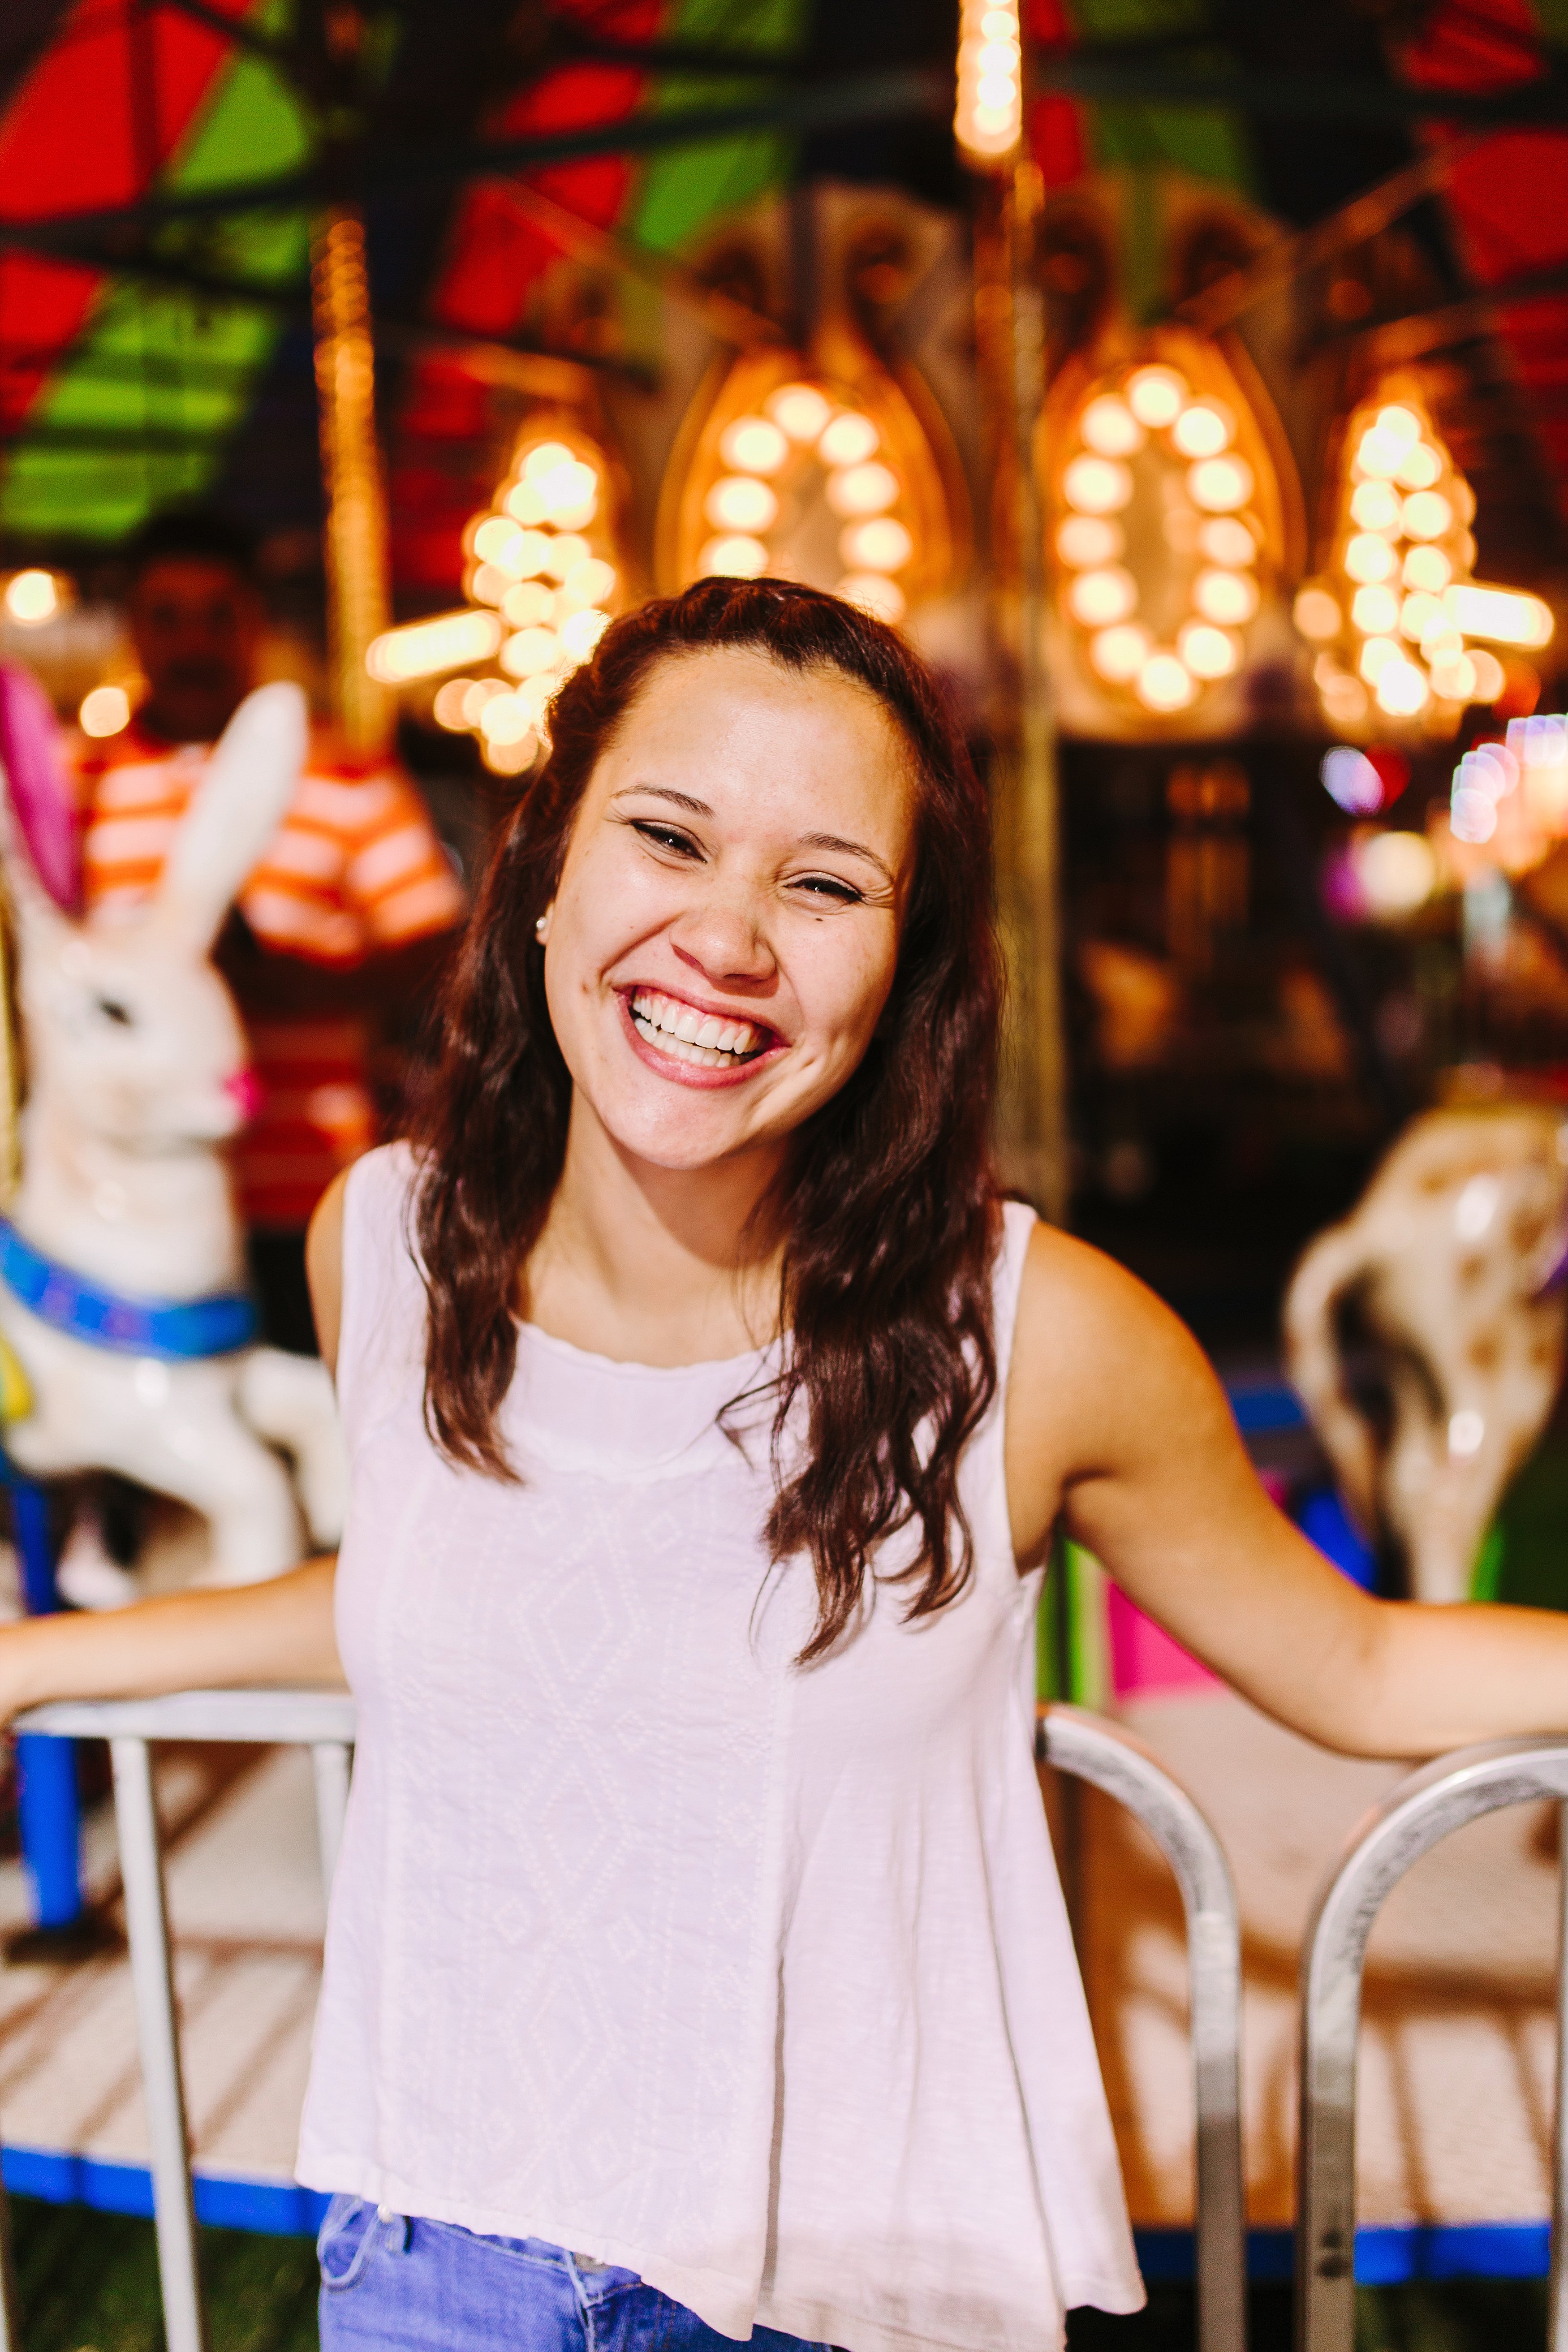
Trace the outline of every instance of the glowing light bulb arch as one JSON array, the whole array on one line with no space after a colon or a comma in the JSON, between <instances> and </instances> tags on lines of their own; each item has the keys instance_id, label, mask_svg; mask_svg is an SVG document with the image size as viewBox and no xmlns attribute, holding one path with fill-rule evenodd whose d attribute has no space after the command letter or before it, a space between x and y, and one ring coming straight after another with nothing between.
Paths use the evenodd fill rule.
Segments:
<instances>
[{"instance_id":1,"label":"glowing light bulb arch","mask_svg":"<svg viewBox=\"0 0 1568 2352\"><path fill-rule=\"evenodd\" d=\"M1275 457L1242 384L1215 346L1169 330L1135 354L1093 374L1085 367L1058 390L1044 421L1041 457L1047 490L1047 559L1056 583L1056 607L1080 668L1126 726L1160 732L1208 716L1205 705L1245 667L1250 627L1262 609L1281 560L1284 527Z\"/></svg>"},{"instance_id":2,"label":"glowing light bulb arch","mask_svg":"<svg viewBox=\"0 0 1568 2352\"><path fill-rule=\"evenodd\" d=\"M1313 674L1324 716L1336 733L1363 739L1392 725L1450 734L1468 703L1492 703L1503 690L1506 674L1492 645L1537 649L1553 635L1552 613L1539 598L1473 581L1475 496L1436 427L1417 382L1391 377L1357 406L1347 422L1328 567L1299 590L1294 607L1295 626L1315 651Z\"/></svg>"}]
</instances>

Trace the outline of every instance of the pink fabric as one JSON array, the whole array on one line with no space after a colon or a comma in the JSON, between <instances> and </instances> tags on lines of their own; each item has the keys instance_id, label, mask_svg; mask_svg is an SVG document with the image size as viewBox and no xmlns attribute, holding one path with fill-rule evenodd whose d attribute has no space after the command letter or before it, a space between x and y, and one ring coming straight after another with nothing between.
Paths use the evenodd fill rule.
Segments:
<instances>
[{"instance_id":1,"label":"pink fabric","mask_svg":"<svg viewBox=\"0 0 1568 2352\"><path fill-rule=\"evenodd\" d=\"M0 666L0 752L12 808L37 878L57 904L68 912L77 912L80 902L79 864L73 809L54 713L40 687L26 669Z\"/></svg>"}]
</instances>

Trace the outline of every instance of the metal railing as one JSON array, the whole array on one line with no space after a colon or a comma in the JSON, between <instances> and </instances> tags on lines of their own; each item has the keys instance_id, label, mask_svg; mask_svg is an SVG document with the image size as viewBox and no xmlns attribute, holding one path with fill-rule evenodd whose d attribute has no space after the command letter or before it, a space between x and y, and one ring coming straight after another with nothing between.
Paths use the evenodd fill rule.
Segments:
<instances>
[{"instance_id":1,"label":"metal railing","mask_svg":"<svg viewBox=\"0 0 1568 2352\"><path fill-rule=\"evenodd\" d=\"M29 1735L106 1738L110 1744L121 1860L151 2151L157 2246L168 2352L206 2352L197 2275L192 2180L159 1831L151 1771L150 1742L175 1740L309 1745L313 1754L323 1876L329 1889L341 1843L354 1727L353 1703L346 1695L322 1692L232 1690L186 1693L149 1700L58 1703L30 1712L17 1725ZM1200 2352L1245 2352L1246 2256L1239 2099L1240 1962L1237 1911L1227 1866L1214 1832L1191 1800L1148 1748L1131 1733L1068 1705L1040 1709L1036 1747L1039 1759L1113 1796L1152 1832L1177 1875L1187 1921L1197 2123L1197 2270ZM20 2352L8 2250L0 2233L0 2352Z\"/></svg>"},{"instance_id":2,"label":"metal railing","mask_svg":"<svg viewBox=\"0 0 1568 2352\"><path fill-rule=\"evenodd\" d=\"M1298 2160L1296 2281L1298 2352L1354 2352L1354 2315L1356 2063L1364 1956L1372 1926L1389 1892L1413 1864L1450 1832L1490 1811L1532 1800L1552 1799L1560 1805L1565 1844L1559 1883L1558 2029L1549 2332L1550 2352L1568 2352L1568 2270L1564 2222L1568 2205L1568 1739L1527 1738L1489 1742L1436 1760L1403 1780L1360 1824L1318 1901L1303 1955L1300 1992L1300 2119Z\"/></svg>"},{"instance_id":3,"label":"metal railing","mask_svg":"<svg viewBox=\"0 0 1568 2352\"><path fill-rule=\"evenodd\" d=\"M1197 1806L1148 1747L1127 1730L1074 1706L1054 1703L1041 1706L1037 1722L1037 1759L1099 1788L1120 1802L1151 1833L1173 1869L1183 1898L1188 1942L1190 2020L1196 2115L1196 2272L1199 2352L1244 2352L1247 2337L1247 2250L1240 2093L1241 1978L1239 1915L1229 1870L1218 1839Z\"/></svg>"},{"instance_id":4,"label":"metal railing","mask_svg":"<svg viewBox=\"0 0 1568 2352\"><path fill-rule=\"evenodd\" d=\"M121 1873L149 2136L157 2247L167 2352L205 2352L206 2336L198 2284L191 2170L160 1838L151 1768L150 1743L174 1740L310 1746L312 1755L323 1879L328 1891L341 1846L354 1728L354 1702L345 1694L320 1691L227 1690L183 1693L150 1700L53 1703L19 1718L16 1728L26 1734L105 1738L110 1742ZM5 2325L0 2352L20 2352L9 2260L5 2263Z\"/></svg>"}]
</instances>

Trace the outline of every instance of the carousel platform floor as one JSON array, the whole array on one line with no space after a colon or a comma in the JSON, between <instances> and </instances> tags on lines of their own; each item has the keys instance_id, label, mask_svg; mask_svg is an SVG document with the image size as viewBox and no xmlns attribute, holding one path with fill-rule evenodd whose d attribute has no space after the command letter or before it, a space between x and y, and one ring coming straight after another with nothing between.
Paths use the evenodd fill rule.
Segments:
<instances>
[{"instance_id":1,"label":"carousel platform floor","mask_svg":"<svg viewBox=\"0 0 1568 2352\"><path fill-rule=\"evenodd\" d=\"M1532 2276L1545 2267L1553 2055L1554 1860L1541 1811L1520 1810L1473 1826L1420 1864L1393 1898L1373 1938L1363 2048L1359 2271L1373 2282L1462 2273ZM300 1751L164 1749L158 1764L200 2215L210 2221L277 2233L312 2229L321 2201L293 2186L290 2172L319 1969L322 1914L309 1761ZM1295 2094L1294 1981L1300 1931L1322 1873L1352 1823L1402 1769L1331 1758L1282 1732L1228 1694L1197 1691L1130 1703L1123 1713L1190 1786L1226 1843L1240 1889L1246 1932L1246 2106L1255 2273L1280 2277L1288 2270ZM1182 1919L1173 1882L1145 1836L1109 1801L1085 1791L1083 1936L1091 2002L1147 2275L1174 2279L1191 2266L1192 2117ZM122 1952L68 1965L13 1964L0 1970L0 2119L6 2179L20 2192L138 2213L151 2208L131 1986ZM86 1874L107 1917L118 1917L113 1820L107 1807L89 1823ZM26 1922L21 1872L0 1865L0 1935Z\"/></svg>"}]
</instances>

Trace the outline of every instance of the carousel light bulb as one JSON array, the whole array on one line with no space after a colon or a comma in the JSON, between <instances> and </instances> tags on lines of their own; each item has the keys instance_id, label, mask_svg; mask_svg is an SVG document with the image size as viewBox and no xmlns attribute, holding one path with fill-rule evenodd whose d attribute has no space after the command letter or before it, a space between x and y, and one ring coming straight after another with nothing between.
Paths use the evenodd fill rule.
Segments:
<instances>
[{"instance_id":1,"label":"carousel light bulb","mask_svg":"<svg viewBox=\"0 0 1568 2352\"><path fill-rule=\"evenodd\" d=\"M1367 684L1374 688L1384 668L1392 661L1404 659L1404 656L1396 641L1391 636L1370 636L1363 643L1358 666L1361 676Z\"/></svg>"},{"instance_id":2,"label":"carousel light bulb","mask_svg":"<svg viewBox=\"0 0 1568 2352\"><path fill-rule=\"evenodd\" d=\"M462 710L465 725L478 729L484 710L492 700L509 694L510 690L503 682L492 677L478 679L463 696Z\"/></svg>"},{"instance_id":3,"label":"carousel light bulb","mask_svg":"<svg viewBox=\"0 0 1568 2352\"><path fill-rule=\"evenodd\" d=\"M525 478L512 484L502 502L506 513L520 524L530 527L537 526L547 519L547 510L545 502L536 483Z\"/></svg>"},{"instance_id":4,"label":"carousel light bulb","mask_svg":"<svg viewBox=\"0 0 1568 2352\"><path fill-rule=\"evenodd\" d=\"M513 583L510 574L492 563L479 563L467 581L468 593L474 600L494 605L500 605Z\"/></svg>"},{"instance_id":5,"label":"carousel light bulb","mask_svg":"<svg viewBox=\"0 0 1568 2352\"><path fill-rule=\"evenodd\" d=\"M432 714L439 726L449 731L463 731L467 725L465 711L466 699L475 682L463 677L447 681L437 692L433 700Z\"/></svg>"},{"instance_id":6,"label":"carousel light bulb","mask_svg":"<svg viewBox=\"0 0 1568 2352\"><path fill-rule=\"evenodd\" d=\"M1100 516L1120 512L1132 499L1132 477L1124 464L1100 457L1085 454L1072 460L1064 472L1062 488L1067 504L1079 513Z\"/></svg>"},{"instance_id":7,"label":"carousel light bulb","mask_svg":"<svg viewBox=\"0 0 1568 2352\"><path fill-rule=\"evenodd\" d=\"M1071 583L1067 600L1074 617L1089 628L1101 628L1129 619L1138 604L1138 587L1131 573L1119 565L1080 572Z\"/></svg>"},{"instance_id":8,"label":"carousel light bulb","mask_svg":"<svg viewBox=\"0 0 1568 2352\"><path fill-rule=\"evenodd\" d=\"M766 530L777 520L778 497L766 483L752 476L733 475L719 479L708 492L702 509L709 521L721 530L753 533Z\"/></svg>"},{"instance_id":9,"label":"carousel light bulb","mask_svg":"<svg viewBox=\"0 0 1568 2352\"><path fill-rule=\"evenodd\" d=\"M1201 399L1191 404L1176 417L1170 431L1173 444L1182 455L1193 459L1213 458L1227 448L1235 434L1232 420L1217 402Z\"/></svg>"},{"instance_id":10,"label":"carousel light bulb","mask_svg":"<svg viewBox=\"0 0 1568 2352\"><path fill-rule=\"evenodd\" d=\"M1416 664L1399 655L1383 666L1373 687L1374 698L1384 712L1394 717L1415 717L1424 709L1430 698L1430 687L1426 672Z\"/></svg>"},{"instance_id":11,"label":"carousel light bulb","mask_svg":"<svg viewBox=\"0 0 1568 2352\"><path fill-rule=\"evenodd\" d=\"M830 467L856 466L871 457L879 446L880 435L878 427L869 417L851 410L833 417L821 433L817 442L818 454L823 463Z\"/></svg>"},{"instance_id":12,"label":"carousel light bulb","mask_svg":"<svg viewBox=\"0 0 1568 2352\"><path fill-rule=\"evenodd\" d=\"M1375 533L1366 532L1352 537L1346 545L1342 559L1342 569L1351 580L1365 584L1389 580L1397 568L1397 556L1387 540Z\"/></svg>"},{"instance_id":13,"label":"carousel light bulb","mask_svg":"<svg viewBox=\"0 0 1568 2352\"><path fill-rule=\"evenodd\" d=\"M616 583L616 574L613 566L603 560L589 557L574 565L566 574L563 584L566 591L583 605L605 605L614 592Z\"/></svg>"},{"instance_id":14,"label":"carousel light bulb","mask_svg":"<svg viewBox=\"0 0 1568 2352\"><path fill-rule=\"evenodd\" d=\"M899 496L898 479L888 467L876 461L852 466L829 475L825 490L829 506L843 518L878 514L893 504Z\"/></svg>"},{"instance_id":15,"label":"carousel light bulb","mask_svg":"<svg viewBox=\"0 0 1568 2352\"><path fill-rule=\"evenodd\" d=\"M1343 618L1338 602L1326 589L1310 584L1300 589L1294 601L1293 619L1297 630L1310 642L1328 643L1339 635Z\"/></svg>"},{"instance_id":16,"label":"carousel light bulb","mask_svg":"<svg viewBox=\"0 0 1568 2352\"><path fill-rule=\"evenodd\" d=\"M1438 548L1429 545L1415 545L1409 550L1405 558L1402 576L1405 585L1414 590L1439 595L1452 577L1452 567L1447 555Z\"/></svg>"},{"instance_id":17,"label":"carousel light bulb","mask_svg":"<svg viewBox=\"0 0 1568 2352\"><path fill-rule=\"evenodd\" d=\"M558 524L574 528L592 520L597 502L597 480L594 468L573 458L531 479L531 486L536 488L545 506L548 518Z\"/></svg>"},{"instance_id":18,"label":"carousel light bulb","mask_svg":"<svg viewBox=\"0 0 1568 2352\"><path fill-rule=\"evenodd\" d=\"M1468 705L1478 698L1479 677L1475 662L1470 655L1460 653L1432 661L1430 672L1433 691L1442 698Z\"/></svg>"},{"instance_id":19,"label":"carousel light bulb","mask_svg":"<svg viewBox=\"0 0 1568 2352\"><path fill-rule=\"evenodd\" d=\"M473 553L479 560L501 565L505 568L504 559L516 543L526 536L516 523L503 516L489 515L480 521L474 532L472 543Z\"/></svg>"},{"instance_id":20,"label":"carousel light bulb","mask_svg":"<svg viewBox=\"0 0 1568 2352\"><path fill-rule=\"evenodd\" d=\"M1226 626L1240 626L1253 618L1258 607L1259 593L1257 583L1249 573L1216 568L1199 572L1193 584L1193 604L1206 621Z\"/></svg>"},{"instance_id":21,"label":"carousel light bulb","mask_svg":"<svg viewBox=\"0 0 1568 2352\"><path fill-rule=\"evenodd\" d=\"M1429 541L1441 537L1451 528L1454 519L1452 507L1447 499L1436 490L1422 490L1411 493L1405 500L1401 517L1402 527L1405 535L1414 540Z\"/></svg>"},{"instance_id":22,"label":"carousel light bulb","mask_svg":"<svg viewBox=\"0 0 1568 2352\"><path fill-rule=\"evenodd\" d=\"M1202 622L1187 624L1179 634L1178 649L1182 660L1194 677L1207 681L1217 680L1232 675L1239 667L1241 656L1237 641L1223 629Z\"/></svg>"},{"instance_id":23,"label":"carousel light bulb","mask_svg":"<svg viewBox=\"0 0 1568 2352\"><path fill-rule=\"evenodd\" d=\"M910 561L914 551L913 537L905 526L893 518L883 516L847 527L839 538L839 554L849 570L890 572L901 570Z\"/></svg>"},{"instance_id":24,"label":"carousel light bulb","mask_svg":"<svg viewBox=\"0 0 1568 2352\"><path fill-rule=\"evenodd\" d=\"M382 633L373 640L364 656L368 673L384 685L399 686L468 664L486 661L494 656L501 637L500 623L491 610L471 607Z\"/></svg>"},{"instance_id":25,"label":"carousel light bulb","mask_svg":"<svg viewBox=\"0 0 1568 2352\"><path fill-rule=\"evenodd\" d=\"M954 129L957 141L973 163L992 165L1010 155L1022 131L1022 47L1016 0L962 0Z\"/></svg>"},{"instance_id":26,"label":"carousel light bulb","mask_svg":"<svg viewBox=\"0 0 1568 2352\"><path fill-rule=\"evenodd\" d=\"M1099 676L1110 684L1128 684L1137 676L1149 654L1152 642L1148 631L1137 624L1126 624L1103 629L1093 637L1089 646L1089 662Z\"/></svg>"},{"instance_id":27,"label":"carousel light bulb","mask_svg":"<svg viewBox=\"0 0 1568 2352\"><path fill-rule=\"evenodd\" d=\"M560 642L566 654L578 663L586 660L609 625L609 615L597 608L589 607L575 612L562 622L559 633Z\"/></svg>"},{"instance_id":28,"label":"carousel light bulb","mask_svg":"<svg viewBox=\"0 0 1568 2352\"><path fill-rule=\"evenodd\" d=\"M1424 591L1413 591L1405 595L1400 607L1399 626L1401 635L1417 644L1424 644L1435 631L1443 628L1446 619L1443 604L1438 598Z\"/></svg>"},{"instance_id":29,"label":"carousel light bulb","mask_svg":"<svg viewBox=\"0 0 1568 2352\"><path fill-rule=\"evenodd\" d=\"M575 462L574 452L566 444L557 441L547 441L537 445L529 451L522 463L521 475L524 479L540 482L564 465Z\"/></svg>"},{"instance_id":30,"label":"carousel light bulb","mask_svg":"<svg viewBox=\"0 0 1568 2352\"><path fill-rule=\"evenodd\" d=\"M1246 461L1233 453L1203 460L1192 466L1187 477L1187 488L1194 505L1205 511L1216 513L1228 512L1244 506L1253 489L1253 474Z\"/></svg>"},{"instance_id":31,"label":"carousel light bulb","mask_svg":"<svg viewBox=\"0 0 1568 2352\"><path fill-rule=\"evenodd\" d=\"M1390 635L1399 625L1400 603L1396 594L1391 588L1382 585L1367 585L1358 589L1352 602L1351 614L1353 625L1369 636Z\"/></svg>"},{"instance_id":32,"label":"carousel light bulb","mask_svg":"<svg viewBox=\"0 0 1568 2352\"><path fill-rule=\"evenodd\" d=\"M591 551L587 541L579 535L561 533L544 541L546 553L540 568L546 575L559 582L563 581L575 565L590 557Z\"/></svg>"},{"instance_id":33,"label":"carousel light bulb","mask_svg":"<svg viewBox=\"0 0 1568 2352\"><path fill-rule=\"evenodd\" d=\"M534 730L531 730L514 742L500 743L481 740L481 751L485 765L493 772L503 775L519 775L531 765L539 749L539 740Z\"/></svg>"},{"instance_id":34,"label":"carousel light bulb","mask_svg":"<svg viewBox=\"0 0 1568 2352\"><path fill-rule=\"evenodd\" d=\"M837 593L848 602L858 605L890 625L895 625L903 618L907 606L903 593L895 582L878 572L861 572L846 575L838 583Z\"/></svg>"},{"instance_id":35,"label":"carousel light bulb","mask_svg":"<svg viewBox=\"0 0 1568 2352\"><path fill-rule=\"evenodd\" d=\"M533 729L534 716L529 705L519 695L504 692L487 701L479 716L479 730L489 742L498 745L513 745L521 742Z\"/></svg>"},{"instance_id":36,"label":"carousel light bulb","mask_svg":"<svg viewBox=\"0 0 1568 2352\"><path fill-rule=\"evenodd\" d=\"M1134 455L1145 444L1145 431L1125 401L1114 394L1102 394L1088 403L1079 417L1079 432L1087 447L1097 454L1112 459Z\"/></svg>"},{"instance_id":37,"label":"carousel light bulb","mask_svg":"<svg viewBox=\"0 0 1568 2352\"><path fill-rule=\"evenodd\" d=\"M1197 686L1188 667L1173 651L1160 650L1151 654L1139 669L1134 687L1139 700L1150 710L1163 713L1174 712L1189 707L1196 695Z\"/></svg>"},{"instance_id":38,"label":"carousel light bulb","mask_svg":"<svg viewBox=\"0 0 1568 2352\"><path fill-rule=\"evenodd\" d=\"M1364 478L1391 479L1404 457L1408 445L1405 441L1383 434L1375 427L1369 427L1363 435L1356 450L1353 467Z\"/></svg>"},{"instance_id":39,"label":"carousel light bulb","mask_svg":"<svg viewBox=\"0 0 1568 2352\"><path fill-rule=\"evenodd\" d=\"M1375 429L1391 441L1398 443L1401 447L1407 447L1420 439L1422 432L1422 421L1417 414L1404 404L1389 404L1379 409L1375 421Z\"/></svg>"},{"instance_id":40,"label":"carousel light bulb","mask_svg":"<svg viewBox=\"0 0 1568 2352\"><path fill-rule=\"evenodd\" d=\"M121 732L131 721L130 698L124 688L116 685L103 685L89 690L84 697L78 710L78 722L83 734L93 739L103 739Z\"/></svg>"},{"instance_id":41,"label":"carousel light bulb","mask_svg":"<svg viewBox=\"0 0 1568 2352\"><path fill-rule=\"evenodd\" d=\"M777 388L763 403L768 415L792 441L803 444L815 443L831 416L831 404L816 385L798 381Z\"/></svg>"},{"instance_id":42,"label":"carousel light bulb","mask_svg":"<svg viewBox=\"0 0 1568 2352\"><path fill-rule=\"evenodd\" d=\"M1076 513L1068 517L1059 524L1056 536L1056 549L1063 562L1075 568L1097 565L1115 561L1123 551L1126 538L1121 525L1110 519Z\"/></svg>"},{"instance_id":43,"label":"carousel light bulb","mask_svg":"<svg viewBox=\"0 0 1568 2352\"><path fill-rule=\"evenodd\" d=\"M1419 441L1407 451L1395 470L1394 479L1407 490L1430 488L1438 482L1444 470L1443 460L1430 444Z\"/></svg>"},{"instance_id":44,"label":"carousel light bulb","mask_svg":"<svg viewBox=\"0 0 1568 2352\"><path fill-rule=\"evenodd\" d=\"M1174 369L1158 363L1137 369L1128 380L1125 388L1127 403L1137 422L1151 429L1162 429L1173 424L1187 402L1188 389L1184 378Z\"/></svg>"},{"instance_id":45,"label":"carousel light bulb","mask_svg":"<svg viewBox=\"0 0 1568 2352\"><path fill-rule=\"evenodd\" d=\"M17 572L6 584L4 599L5 610L8 618L24 625L36 625L51 618L58 608L60 600L54 577L47 570L31 568Z\"/></svg>"},{"instance_id":46,"label":"carousel light bulb","mask_svg":"<svg viewBox=\"0 0 1568 2352\"><path fill-rule=\"evenodd\" d=\"M501 667L515 678L526 678L555 667L561 658L562 640L553 629L546 626L530 626L510 636L501 649L500 658Z\"/></svg>"},{"instance_id":47,"label":"carousel light bulb","mask_svg":"<svg viewBox=\"0 0 1568 2352\"><path fill-rule=\"evenodd\" d=\"M1490 652L1479 647L1468 647L1466 653L1475 673L1476 682L1473 699L1479 704L1488 705L1495 702L1504 690L1507 677L1502 665Z\"/></svg>"},{"instance_id":48,"label":"carousel light bulb","mask_svg":"<svg viewBox=\"0 0 1568 2352\"><path fill-rule=\"evenodd\" d=\"M1551 610L1540 597L1474 583L1457 583L1447 589L1442 601L1447 616L1463 634L1521 648L1534 648L1546 645L1553 635L1554 622Z\"/></svg>"},{"instance_id":49,"label":"carousel light bulb","mask_svg":"<svg viewBox=\"0 0 1568 2352\"><path fill-rule=\"evenodd\" d=\"M711 539L701 551L698 560L700 576L756 578L764 573L768 566L768 551L762 541L747 534L730 534Z\"/></svg>"},{"instance_id":50,"label":"carousel light bulb","mask_svg":"<svg viewBox=\"0 0 1568 2352\"><path fill-rule=\"evenodd\" d=\"M1389 532L1395 529L1400 520L1401 503L1399 497L1388 482L1382 480L1369 480L1357 486L1352 493L1350 503L1350 516L1361 530L1373 532Z\"/></svg>"},{"instance_id":51,"label":"carousel light bulb","mask_svg":"<svg viewBox=\"0 0 1568 2352\"><path fill-rule=\"evenodd\" d=\"M733 421L721 436L719 446L723 462L735 471L770 477L779 469L788 454L788 438L779 425L765 417L745 416Z\"/></svg>"},{"instance_id":52,"label":"carousel light bulb","mask_svg":"<svg viewBox=\"0 0 1568 2352\"><path fill-rule=\"evenodd\" d=\"M1231 516L1220 516L1203 521L1197 532L1197 549L1210 562L1233 568L1249 565L1255 562L1258 551L1255 537L1246 524Z\"/></svg>"}]
</instances>

